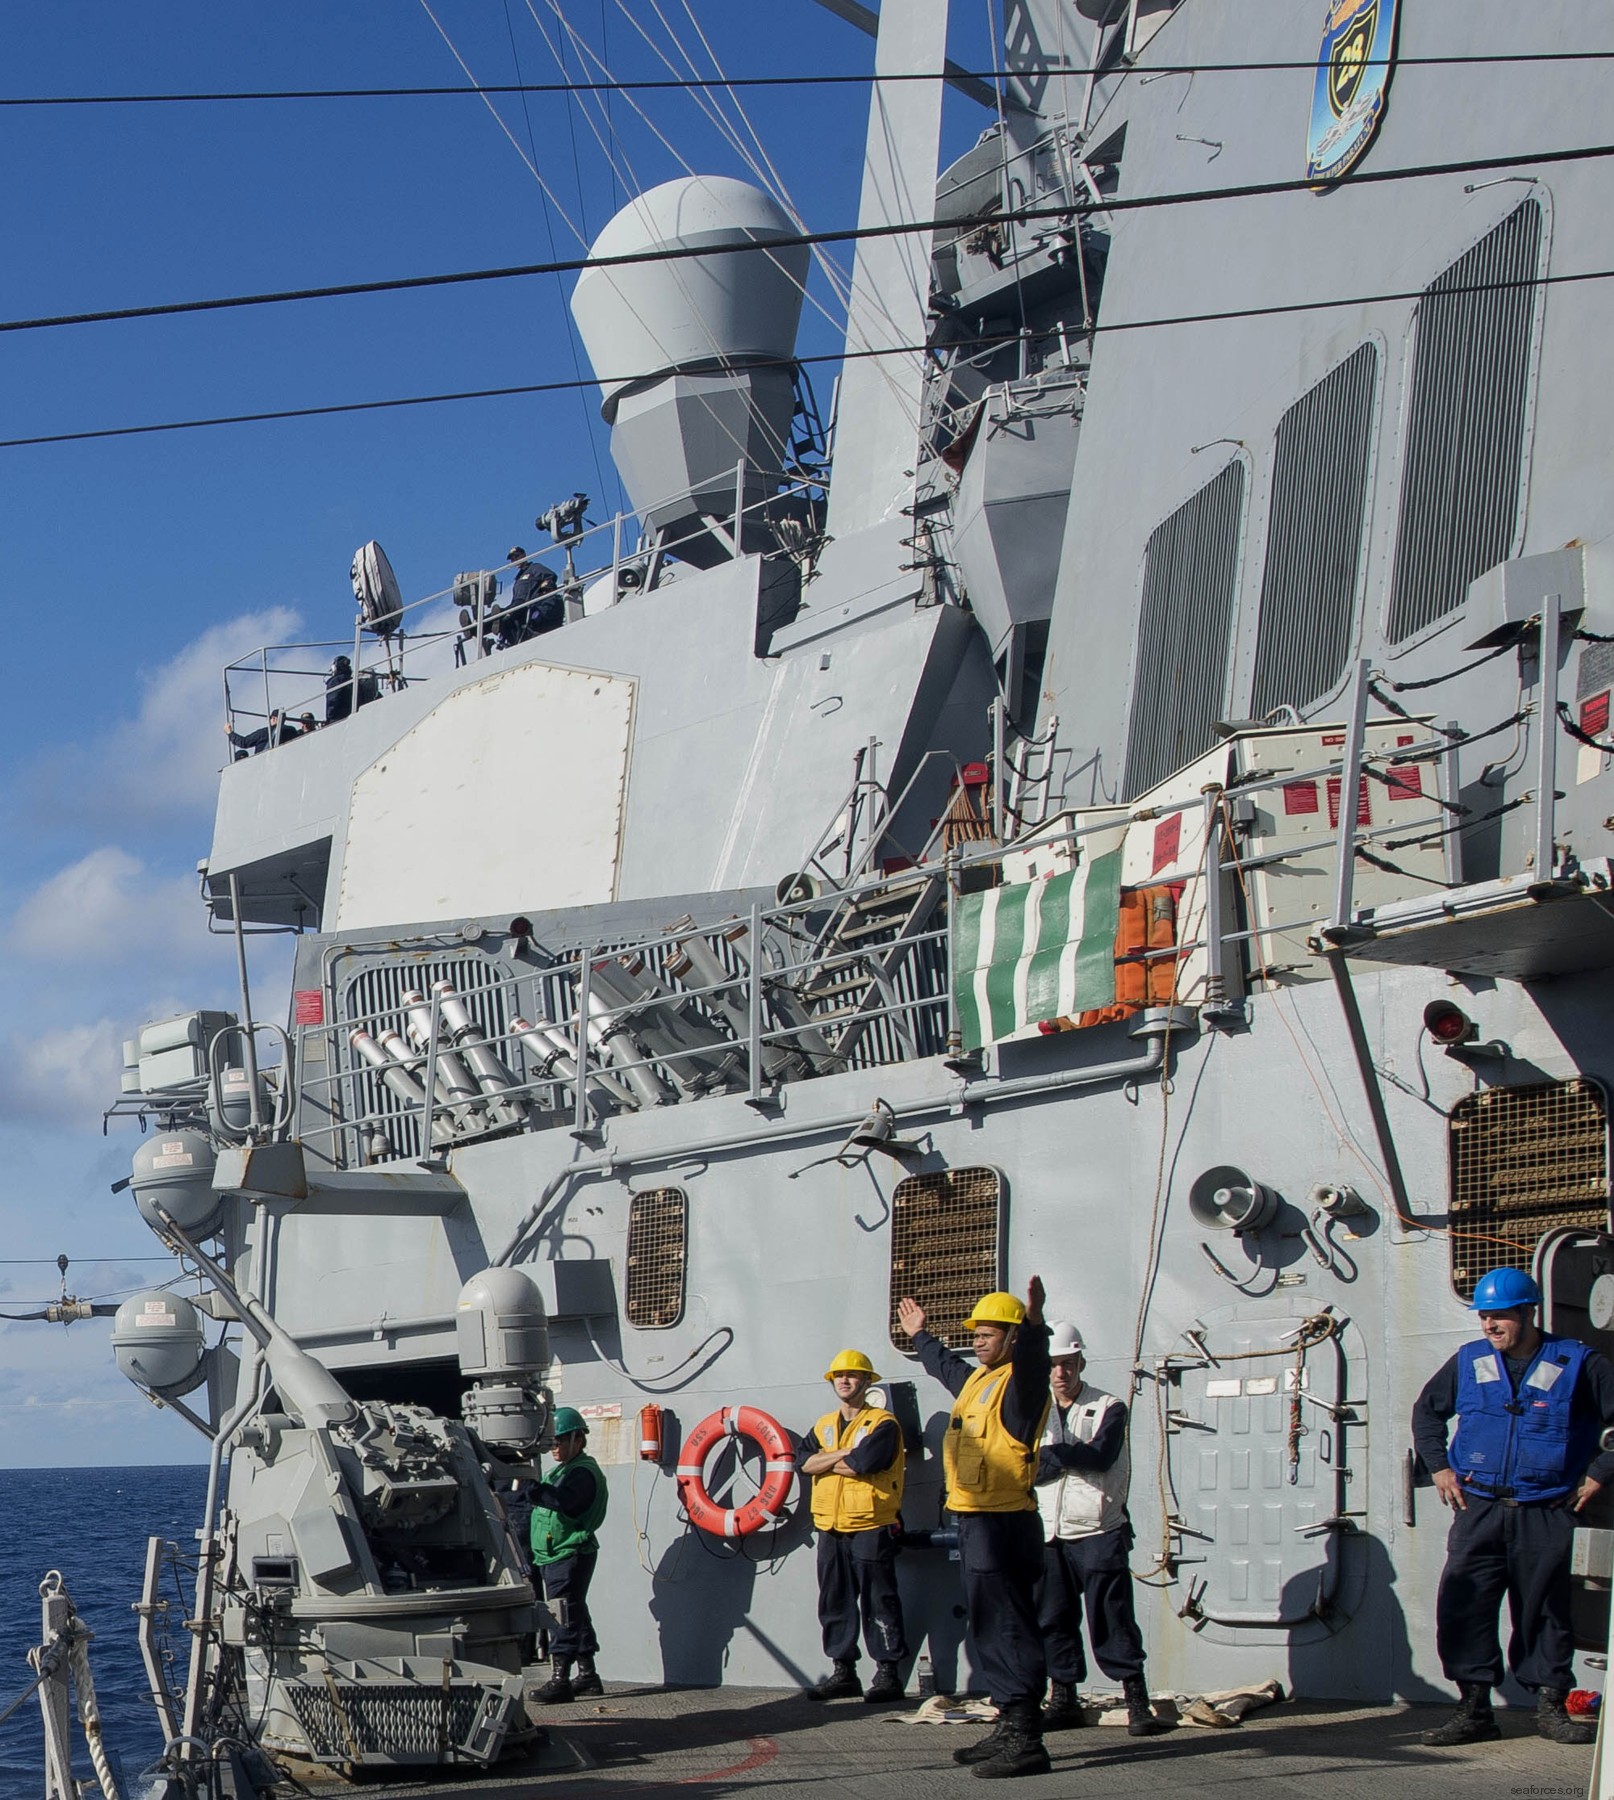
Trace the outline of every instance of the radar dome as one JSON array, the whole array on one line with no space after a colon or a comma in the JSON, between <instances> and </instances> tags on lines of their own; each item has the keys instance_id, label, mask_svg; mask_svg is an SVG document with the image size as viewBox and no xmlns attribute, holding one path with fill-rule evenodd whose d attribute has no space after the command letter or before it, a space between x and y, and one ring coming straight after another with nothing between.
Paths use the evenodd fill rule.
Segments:
<instances>
[{"instance_id":1,"label":"radar dome","mask_svg":"<svg viewBox=\"0 0 1614 1800\"><path fill-rule=\"evenodd\" d=\"M799 229L770 194L727 176L691 176L663 184L632 200L609 221L591 247L591 256L600 259L712 248L718 255L690 255L584 270L573 293L572 311L603 392L605 418L614 419L617 397L629 386L676 370L691 371L748 362L789 359L793 352L810 256L805 244L766 246L799 235Z\"/></svg>"}]
</instances>

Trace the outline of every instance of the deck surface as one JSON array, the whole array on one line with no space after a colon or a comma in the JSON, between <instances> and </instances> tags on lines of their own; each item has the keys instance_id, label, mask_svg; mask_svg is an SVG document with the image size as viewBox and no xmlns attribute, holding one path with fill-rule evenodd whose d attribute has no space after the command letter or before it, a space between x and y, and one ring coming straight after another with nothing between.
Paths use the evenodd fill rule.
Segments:
<instances>
[{"instance_id":1,"label":"deck surface","mask_svg":"<svg viewBox=\"0 0 1614 1800\"><path fill-rule=\"evenodd\" d=\"M857 1800L928 1800L981 1793L969 1770L952 1764L951 1749L978 1736L979 1725L902 1725L899 1715L917 1708L873 1709L853 1701L817 1707L793 1692L741 1689L667 1690L613 1686L606 1697L540 1711L555 1740L544 1755L459 1782L364 1783L360 1800L455 1793L467 1800L545 1800L549 1795L614 1800L686 1788L710 1795L847 1796ZM1446 1716L1443 1709L1421 1707L1364 1708L1302 1701L1270 1706L1231 1730L1184 1726L1152 1739L1132 1740L1121 1727L1097 1726L1049 1735L1053 1773L1019 1780L1012 1791L1028 1800L1164 1794L1220 1800L1402 1800L1578 1800L1586 1794L1592 1751L1544 1742L1522 1710L1501 1714L1502 1742L1440 1751L1419 1744L1419 1733Z\"/></svg>"}]
</instances>

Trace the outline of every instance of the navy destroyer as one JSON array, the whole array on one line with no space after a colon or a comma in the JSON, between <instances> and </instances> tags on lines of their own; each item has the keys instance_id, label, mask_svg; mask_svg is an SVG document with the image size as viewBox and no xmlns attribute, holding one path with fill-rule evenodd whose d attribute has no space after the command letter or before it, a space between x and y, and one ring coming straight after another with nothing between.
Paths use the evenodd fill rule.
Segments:
<instances>
[{"instance_id":1,"label":"navy destroyer","mask_svg":"<svg viewBox=\"0 0 1614 1800\"><path fill-rule=\"evenodd\" d=\"M1440 1698L1431 1622L1445 1529L1407 1430L1421 1382L1471 1331L1473 1284L1495 1262L1534 1268L1553 1327L1614 1348L1607 1075L1614 934L1614 600L1605 62L1590 9L1561 0L1328 0L1010 0L998 81L951 75L983 108L979 142L937 173L942 81L884 80L872 97L842 374L822 429L792 359L812 234L768 192L727 175L691 176L633 199L601 234L572 297L633 513L591 527L583 500L545 514L534 558L476 549L442 594L406 601L375 544L354 559L357 624L348 644L251 659L226 681L238 734L314 710L329 723L225 768L203 889L241 949L241 1009L155 1022L128 1046L120 1112L144 1119L131 1197L199 1282L129 1301L114 1334L124 1371L212 1440L192 1645L175 1684L145 1633L173 1754L225 1737L331 1767L487 1765L525 1742L521 1670L544 1623L499 1495L541 1459L555 1402L579 1409L614 1488L594 1595L604 1675L648 1683L794 1685L819 1668L810 1528L799 1481L738 1428L757 1413L797 1429L822 1410L825 1357L865 1345L909 1441L901 1580L911 1635L947 1691L971 1684L938 1474L944 1398L912 1361L896 1302L911 1293L951 1339L979 1295L1042 1274L1052 1315L1079 1321L1095 1379L1132 1402L1134 1564L1153 1681L1185 1692L1267 1679L1333 1699ZM881 77L945 68L945 5L824 3L871 25ZM1589 1515L1576 1552L1584 1644L1606 1643L1612 1522ZM248 950L267 929L298 932L289 1016L253 1015Z\"/></svg>"}]
</instances>

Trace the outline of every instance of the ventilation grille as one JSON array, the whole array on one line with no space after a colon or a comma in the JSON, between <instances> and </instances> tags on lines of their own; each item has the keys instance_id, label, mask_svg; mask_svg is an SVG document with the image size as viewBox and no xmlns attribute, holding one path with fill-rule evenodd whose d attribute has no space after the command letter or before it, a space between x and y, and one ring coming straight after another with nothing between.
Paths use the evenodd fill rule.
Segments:
<instances>
[{"instance_id":1,"label":"ventilation grille","mask_svg":"<svg viewBox=\"0 0 1614 1800\"><path fill-rule=\"evenodd\" d=\"M926 1330L955 1348L966 1340L961 1325L981 1295L1001 1287L1000 1243L1003 1202L1003 1177L993 1168L977 1167L915 1174L897 1183L892 1203L891 1272L889 1332L894 1346L906 1350L911 1342L897 1321L897 1302L906 1295L917 1299L927 1314Z\"/></svg>"},{"instance_id":2,"label":"ventilation grille","mask_svg":"<svg viewBox=\"0 0 1614 1800\"><path fill-rule=\"evenodd\" d=\"M324 1689L288 1682L286 1690L315 1759L346 1763L433 1763L450 1760L468 1744L489 1690L476 1683L406 1686L379 1681L333 1681Z\"/></svg>"},{"instance_id":3,"label":"ventilation grille","mask_svg":"<svg viewBox=\"0 0 1614 1800\"><path fill-rule=\"evenodd\" d=\"M1222 716L1231 643L1245 483L1244 463L1235 460L1153 532L1146 551L1126 763L1126 797L1134 798L1213 746L1215 721Z\"/></svg>"},{"instance_id":4,"label":"ventilation grille","mask_svg":"<svg viewBox=\"0 0 1614 1800\"><path fill-rule=\"evenodd\" d=\"M1449 1124L1450 1250L1452 1285L1461 1299L1470 1300L1480 1275L1495 1266L1528 1266L1541 1236L1559 1227L1605 1230L1608 1220L1608 1135L1606 1097L1599 1083L1580 1078L1530 1087L1488 1089L1462 1099L1452 1111Z\"/></svg>"},{"instance_id":5,"label":"ventilation grille","mask_svg":"<svg viewBox=\"0 0 1614 1800\"><path fill-rule=\"evenodd\" d=\"M687 1251L687 1196L682 1188L667 1187L633 1194L630 1206L626 1256L625 1316L629 1324L639 1329L661 1329L677 1324L683 1313Z\"/></svg>"},{"instance_id":6,"label":"ventilation grille","mask_svg":"<svg viewBox=\"0 0 1614 1800\"><path fill-rule=\"evenodd\" d=\"M1340 680L1346 664L1359 575L1379 353L1367 342L1286 411L1277 432L1251 711L1259 719L1283 704L1303 708L1329 691Z\"/></svg>"},{"instance_id":7,"label":"ventilation grille","mask_svg":"<svg viewBox=\"0 0 1614 1800\"><path fill-rule=\"evenodd\" d=\"M1470 581L1511 554L1520 515L1524 440L1542 235L1542 207L1529 199L1428 287L1418 306L1388 637L1398 643L1463 604Z\"/></svg>"}]
</instances>

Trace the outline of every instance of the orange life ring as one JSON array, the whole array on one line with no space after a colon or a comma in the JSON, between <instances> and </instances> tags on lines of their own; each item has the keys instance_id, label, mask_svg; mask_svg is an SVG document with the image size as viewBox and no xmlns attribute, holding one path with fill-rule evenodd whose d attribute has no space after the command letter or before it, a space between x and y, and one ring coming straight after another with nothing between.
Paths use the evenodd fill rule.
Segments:
<instances>
[{"instance_id":1,"label":"orange life ring","mask_svg":"<svg viewBox=\"0 0 1614 1800\"><path fill-rule=\"evenodd\" d=\"M776 1523L796 1473L795 1453L790 1439L778 1421L755 1406L743 1405L721 1409L699 1423L684 1443L677 1469L678 1490L686 1513L696 1527L718 1537L740 1538ZM707 1459L724 1438L737 1435L749 1438L764 1452L765 1478L758 1494L738 1508L719 1508L706 1490L704 1478Z\"/></svg>"}]
</instances>

